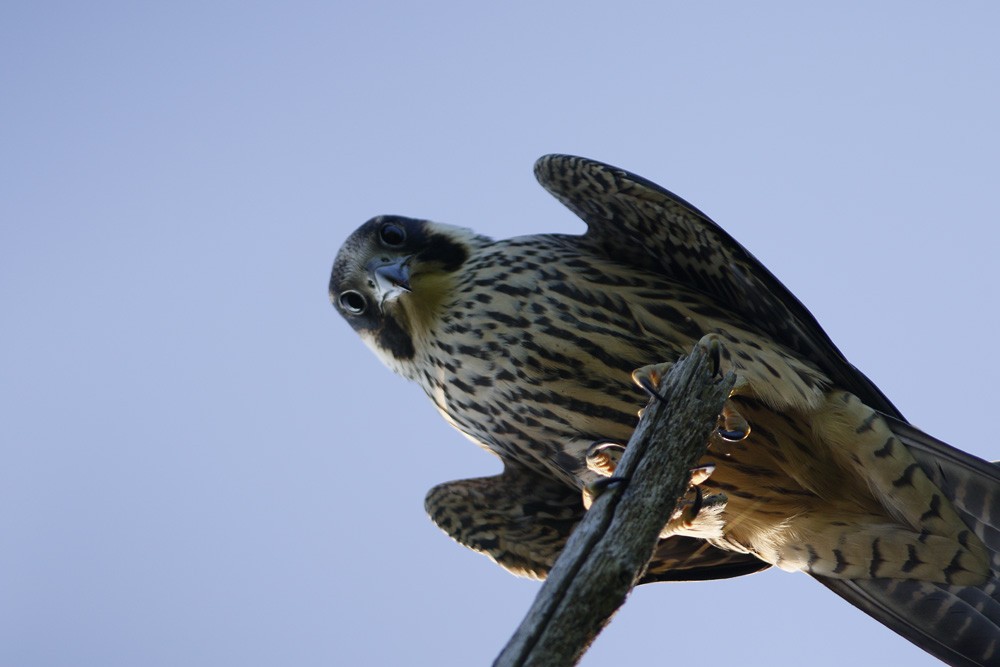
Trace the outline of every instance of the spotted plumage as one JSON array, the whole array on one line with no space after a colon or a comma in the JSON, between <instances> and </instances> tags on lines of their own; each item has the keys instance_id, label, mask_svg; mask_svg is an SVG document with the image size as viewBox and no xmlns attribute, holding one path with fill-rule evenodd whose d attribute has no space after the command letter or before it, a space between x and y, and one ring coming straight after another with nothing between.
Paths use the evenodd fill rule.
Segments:
<instances>
[{"instance_id":1,"label":"spotted plumage","mask_svg":"<svg viewBox=\"0 0 1000 667\"><path fill-rule=\"evenodd\" d=\"M665 530L643 581L729 578L772 566L804 571L924 649L955 665L1000 665L1000 468L945 445L910 426L887 398L841 354L806 309L751 255L697 209L646 180L604 164L568 156L546 156L535 165L540 183L589 224L585 235L539 235L496 241L465 229L395 216L375 217L349 237L335 260L330 286L332 302L370 348L395 372L418 383L449 423L504 462L502 475L442 484L429 491L425 505L433 520L458 542L486 554L517 575L544 577L582 513L589 488L614 470L616 448L628 440L646 396L629 378L659 373L696 344L717 345L724 365L737 373L737 384L696 478L698 502L687 496Z\"/></svg>"}]
</instances>

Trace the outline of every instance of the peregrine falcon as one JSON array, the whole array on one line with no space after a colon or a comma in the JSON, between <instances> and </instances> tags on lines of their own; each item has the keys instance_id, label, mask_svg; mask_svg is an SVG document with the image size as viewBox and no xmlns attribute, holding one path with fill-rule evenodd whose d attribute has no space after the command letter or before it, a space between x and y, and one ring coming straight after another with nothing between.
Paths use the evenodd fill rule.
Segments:
<instances>
[{"instance_id":1,"label":"peregrine falcon","mask_svg":"<svg viewBox=\"0 0 1000 667\"><path fill-rule=\"evenodd\" d=\"M443 483L427 493L426 508L432 519L457 542L487 555L516 575L544 578L585 510L588 488L614 471L616 455L633 431L646 396L630 379L648 382L698 343L716 345L726 368L738 378L692 484L715 500L709 508L666 526L642 582L721 579L772 567L805 572L910 641L952 665L1000 665L1000 467L949 446L914 428L871 381L848 362L804 306L744 248L699 210L654 183L617 168L579 157L551 154L535 163L539 183L588 224L585 235L542 234L497 241L464 228L390 215L370 219L348 238L335 259L329 286L333 306L391 370L418 383L450 424L504 462L502 475Z\"/></svg>"}]
</instances>

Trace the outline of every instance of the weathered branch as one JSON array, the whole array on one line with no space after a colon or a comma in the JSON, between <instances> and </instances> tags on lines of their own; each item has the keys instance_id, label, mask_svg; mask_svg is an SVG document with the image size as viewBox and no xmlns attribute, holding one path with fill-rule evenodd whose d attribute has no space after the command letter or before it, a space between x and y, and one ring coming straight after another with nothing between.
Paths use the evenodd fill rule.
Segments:
<instances>
[{"instance_id":1,"label":"weathered branch","mask_svg":"<svg viewBox=\"0 0 1000 667\"><path fill-rule=\"evenodd\" d=\"M625 600L647 566L662 531L689 482L691 470L705 453L709 436L716 427L718 414L734 383L732 374L720 380L713 376L712 362L699 345L694 352L674 365L664 379L659 392L666 402L651 400L613 476L628 481L620 487L613 486L598 497L567 542L524 620L494 663L494 667L516 667L574 665Z\"/></svg>"}]
</instances>

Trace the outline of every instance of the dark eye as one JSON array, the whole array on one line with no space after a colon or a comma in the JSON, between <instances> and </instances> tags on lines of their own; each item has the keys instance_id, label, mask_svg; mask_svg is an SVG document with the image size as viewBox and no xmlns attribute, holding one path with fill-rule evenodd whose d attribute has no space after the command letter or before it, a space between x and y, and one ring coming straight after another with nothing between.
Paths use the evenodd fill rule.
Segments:
<instances>
[{"instance_id":1,"label":"dark eye","mask_svg":"<svg viewBox=\"0 0 1000 667\"><path fill-rule=\"evenodd\" d=\"M384 245L395 248L403 245L406 239L406 234L404 229L400 226L394 223L386 223L380 228L379 233L380 239Z\"/></svg>"},{"instance_id":2,"label":"dark eye","mask_svg":"<svg viewBox=\"0 0 1000 667\"><path fill-rule=\"evenodd\" d=\"M359 293L355 291L345 291L339 298L340 305L348 312L355 315L360 314L365 310L367 304L365 298Z\"/></svg>"}]
</instances>

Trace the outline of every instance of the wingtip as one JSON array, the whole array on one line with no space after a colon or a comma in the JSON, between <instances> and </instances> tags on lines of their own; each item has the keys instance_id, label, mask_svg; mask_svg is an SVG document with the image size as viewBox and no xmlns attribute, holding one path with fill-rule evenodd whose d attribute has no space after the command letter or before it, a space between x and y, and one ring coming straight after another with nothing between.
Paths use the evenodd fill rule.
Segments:
<instances>
[{"instance_id":1,"label":"wingtip","mask_svg":"<svg viewBox=\"0 0 1000 667\"><path fill-rule=\"evenodd\" d=\"M541 185L547 189L546 183L550 181L553 173L560 164L565 164L567 159L583 160L583 158L557 153L550 153L542 156L537 159L534 164L533 171L536 178Z\"/></svg>"}]
</instances>

